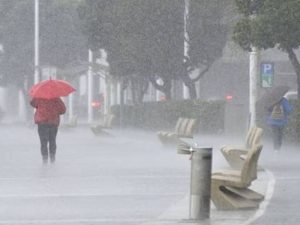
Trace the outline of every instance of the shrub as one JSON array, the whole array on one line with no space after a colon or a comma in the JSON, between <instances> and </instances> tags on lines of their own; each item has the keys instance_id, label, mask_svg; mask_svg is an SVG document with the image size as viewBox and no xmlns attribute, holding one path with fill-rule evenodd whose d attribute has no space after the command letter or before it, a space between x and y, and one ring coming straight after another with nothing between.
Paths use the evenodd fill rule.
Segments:
<instances>
[{"instance_id":1,"label":"shrub","mask_svg":"<svg viewBox=\"0 0 300 225\"><path fill-rule=\"evenodd\" d=\"M212 101L190 100L182 100L180 101L149 102L144 102L143 104L135 106L131 105L124 105L122 111L122 126L127 126L153 130L166 129L173 129L178 118L180 117L197 118L198 120L198 129L202 132L212 133L220 130L224 130L224 125L225 101ZM120 121L120 105L116 105L112 106L112 113L116 115L116 121Z\"/></svg>"}]
</instances>

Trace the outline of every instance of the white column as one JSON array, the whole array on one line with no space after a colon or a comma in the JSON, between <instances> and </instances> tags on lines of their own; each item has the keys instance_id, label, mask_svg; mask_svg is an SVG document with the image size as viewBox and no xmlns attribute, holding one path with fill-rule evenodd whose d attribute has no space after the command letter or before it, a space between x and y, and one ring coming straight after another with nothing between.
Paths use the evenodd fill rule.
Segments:
<instances>
[{"instance_id":1,"label":"white column","mask_svg":"<svg viewBox=\"0 0 300 225\"><path fill-rule=\"evenodd\" d=\"M71 93L68 98L68 106L69 118L69 122L73 119L74 115L73 108L73 98L74 94L72 93Z\"/></svg>"},{"instance_id":2,"label":"white column","mask_svg":"<svg viewBox=\"0 0 300 225\"><path fill-rule=\"evenodd\" d=\"M189 14L190 0L184 0L185 4L184 17L184 62L188 61L187 60L186 58L189 58L189 53L188 55L189 49L189 37L187 29L188 27ZM183 84L183 99L188 99L189 97L189 93L188 89L184 83Z\"/></svg>"},{"instance_id":3,"label":"white column","mask_svg":"<svg viewBox=\"0 0 300 225\"><path fill-rule=\"evenodd\" d=\"M7 87L0 87L0 109L2 109L4 111L8 110L7 109Z\"/></svg>"},{"instance_id":4,"label":"white column","mask_svg":"<svg viewBox=\"0 0 300 225\"><path fill-rule=\"evenodd\" d=\"M201 90L200 92L201 88L201 79L199 80L195 83L195 85L198 98L202 97L201 96Z\"/></svg>"},{"instance_id":5,"label":"white column","mask_svg":"<svg viewBox=\"0 0 300 225\"><path fill-rule=\"evenodd\" d=\"M34 43L35 48L34 55L34 82L35 84L39 82L39 0L35 0L35 22Z\"/></svg>"},{"instance_id":6,"label":"white column","mask_svg":"<svg viewBox=\"0 0 300 225\"><path fill-rule=\"evenodd\" d=\"M89 62L88 71L88 90L88 100L87 104L88 110L88 123L92 123L93 121L93 111L92 104L91 104L93 100L93 78L92 69L93 57L93 53L90 49L88 58Z\"/></svg>"},{"instance_id":7,"label":"white column","mask_svg":"<svg viewBox=\"0 0 300 225\"><path fill-rule=\"evenodd\" d=\"M117 100L116 104L120 104L121 102L121 86L120 82L116 82L116 90L117 88L116 92L116 96Z\"/></svg>"},{"instance_id":8,"label":"white column","mask_svg":"<svg viewBox=\"0 0 300 225\"><path fill-rule=\"evenodd\" d=\"M257 86L258 70L259 56L259 52L257 48L256 47L252 47L252 51L250 53L249 72L249 107L250 119L250 123L249 125L250 127L256 125L256 111L257 91Z\"/></svg>"},{"instance_id":9,"label":"white column","mask_svg":"<svg viewBox=\"0 0 300 225\"><path fill-rule=\"evenodd\" d=\"M124 104L127 104L128 100L128 91L126 88L124 91Z\"/></svg>"},{"instance_id":10,"label":"white column","mask_svg":"<svg viewBox=\"0 0 300 225\"><path fill-rule=\"evenodd\" d=\"M18 94L18 118L20 122L25 122L26 120L26 108L24 95L21 89L20 91L19 89Z\"/></svg>"},{"instance_id":11,"label":"white column","mask_svg":"<svg viewBox=\"0 0 300 225\"><path fill-rule=\"evenodd\" d=\"M158 101L160 100L160 91L156 90L156 97L155 95L156 101Z\"/></svg>"},{"instance_id":12,"label":"white column","mask_svg":"<svg viewBox=\"0 0 300 225\"><path fill-rule=\"evenodd\" d=\"M156 91L156 101L160 101L163 94L161 91L157 90ZM160 79L157 79L157 83L158 85L162 85L163 83L162 79L158 78Z\"/></svg>"},{"instance_id":13,"label":"white column","mask_svg":"<svg viewBox=\"0 0 300 225\"><path fill-rule=\"evenodd\" d=\"M113 80L112 85L113 83L112 90L112 104L114 105L118 104L118 82L115 80Z\"/></svg>"},{"instance_id":14,"label":"white column","mask_svg":"<svg viewBox=\"0 0 300 225\"><path fill-rule=\"evenodd\" d=\"M110 113L111 101L111 80L109 72L106 72L105 77L106 90L105 99L105 112L103 113L108 114Z\"/></svg>"}]
</instances>

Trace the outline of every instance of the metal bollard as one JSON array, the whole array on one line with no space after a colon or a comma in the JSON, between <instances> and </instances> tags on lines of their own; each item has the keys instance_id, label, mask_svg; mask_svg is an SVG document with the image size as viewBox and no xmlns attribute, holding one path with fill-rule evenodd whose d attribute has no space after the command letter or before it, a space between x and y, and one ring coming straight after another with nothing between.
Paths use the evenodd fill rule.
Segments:
<instances>
[{"instance_id":1,"label":"metal bollard","mask_svg":"<svg viewBox=\"0 0 300 225\"><path fill-rule=\"evenodd\" d=\"M191 171L191 176L190 199L190 219L197 220L206 219L210 217L210 206L211 184L211 180L212 158L212 148L198 148L192 147Z\"/></svg>"}]
</instances>

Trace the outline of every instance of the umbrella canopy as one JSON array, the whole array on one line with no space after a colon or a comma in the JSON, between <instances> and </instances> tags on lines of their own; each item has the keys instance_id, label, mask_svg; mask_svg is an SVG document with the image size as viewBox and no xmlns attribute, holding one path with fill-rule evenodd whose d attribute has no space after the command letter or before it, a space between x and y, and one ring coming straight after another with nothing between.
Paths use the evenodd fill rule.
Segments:
<instances>
[{"instance_id":1,"label":"umbrella canopy","mask_svg":"<svg viewBox=\"0 0 300 225\"><path fill-rule=\"evenodd\" d=\"M283 85L279 85L281 86L276 86L267 91L257 102L257 106L261 109L267 109L272 106L279 102L282 98L289 90L290 89L289 86Z\"/></svg>"},{"instance_id":2,"label":"umbrella canopy","mask_svg":"<svg viewBox=\"0 0 300 225\"><path fill-rule=\"evenodd\" d=\"M34 98L51 99L59 97L66 96L76 90L72 85L65 81L56 79L55 80L49 79L51 80L46 80L36 84L31 87L29 91L30 96Z\"/></svg>"}]
</instances>

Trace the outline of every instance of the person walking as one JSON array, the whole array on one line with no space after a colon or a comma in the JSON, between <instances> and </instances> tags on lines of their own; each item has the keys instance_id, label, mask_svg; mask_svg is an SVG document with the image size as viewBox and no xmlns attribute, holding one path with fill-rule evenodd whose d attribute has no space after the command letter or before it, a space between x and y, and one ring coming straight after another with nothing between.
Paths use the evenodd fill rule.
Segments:
<instances>
[{"instance_id":1,"label":"person walking","mask_svg":"<svg viewBox=\"0 0 300 225\"><path fill-rule=\"evenodd\" d=\"M273 146L274 150L277 151L281 149L284 129L288 122L288 116L291 112L292 111L292 107L289 102L284 96L279 102L268 108L269 115L268 115L267 119L267 123L271 128L272 132Z\"/></svg>"},{"instance_id":2,"label":"person walking","mask_svg":"<svg viewBox=\"0 0 300 225\"><path fill-rule=\"evenodd\" d=\"M31 106L36 109L34 117L34 120L38 127L38 133L40 141L40 147L43 163L47 164L50 155L50 162L53 163L55 162L56 150L57 146L56 145L56 138L60 121L60 115L65 114L66 108L64 102L59 98L47 99L37 98L33 98L30 102Z\"/></svg>"}]
</instances>

